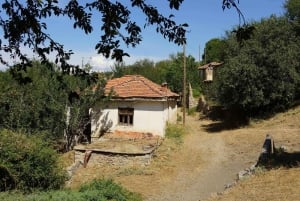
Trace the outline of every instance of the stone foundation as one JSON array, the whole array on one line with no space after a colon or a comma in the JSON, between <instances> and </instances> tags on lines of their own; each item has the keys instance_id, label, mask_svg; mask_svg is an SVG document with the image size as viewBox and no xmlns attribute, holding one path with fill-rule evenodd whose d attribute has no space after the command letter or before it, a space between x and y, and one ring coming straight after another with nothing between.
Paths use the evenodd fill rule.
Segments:
<instances>
[{"instance_id":1,"label":"stone foundation","mask_svg":"<svg viewBox=\"0 0 300 201\"><path fill-rule=\"evenodd\" d=\"M138 165L147 165L151 162L152 153L136 154L116 153L100 151L88 150L92 152L88 160L85 161L86 150L75 150L75 163L81 161L83 165L84 164L88 166L95 166L110 165L117 166Z\"/></svg>"}]
</instances>

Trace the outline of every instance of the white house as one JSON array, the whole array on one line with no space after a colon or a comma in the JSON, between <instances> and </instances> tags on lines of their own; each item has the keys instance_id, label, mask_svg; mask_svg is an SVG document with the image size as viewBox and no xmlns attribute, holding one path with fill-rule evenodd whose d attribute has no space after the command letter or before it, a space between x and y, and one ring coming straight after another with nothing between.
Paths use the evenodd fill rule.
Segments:
<instances>
[{"instance_id":1,"label":"white house","mask_svg":"<svg viewBox=\"0 0 300 201\"><path fill-rule=\"evenodd\" d=\"M171 123L176 121L177 115L177 101L179 95L170 91L167 87L167 85L159 85L139 75L126 75L122 77L114 79L108 81L105 88L105 94L108 95L112 93L110 100L105 104L101 106L95 106L92 111L92 123L91 127L92 133L92 141L100 137L102 133L118 131L125 132L134 132L149 133L163 137L165 133L166 124L169 122Z\"/></svg>"}]
</instances>

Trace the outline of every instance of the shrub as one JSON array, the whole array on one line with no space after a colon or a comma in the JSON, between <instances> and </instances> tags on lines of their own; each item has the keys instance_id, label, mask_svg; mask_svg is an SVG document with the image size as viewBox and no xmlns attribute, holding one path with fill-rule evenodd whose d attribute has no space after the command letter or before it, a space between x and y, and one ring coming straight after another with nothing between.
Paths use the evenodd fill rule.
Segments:
<instances>
[{"instance_id":1,"label":"shrub","mask_svg":"<svg viewBox=\"0 0 300 201\"><path fill-rule=\"evenodd\" d=\"M95 180L88 184L84 185L80 188L79 192L84 192L84 196L85 200L95 200L95 198L97 198L96 200L104 200L102 201L108 200L125 201L129 200L133 201L137 201L141 200L141 198L138 194L130 192L125 189L121 186L113 182L114 181L110 179L108 180Z\"/></svg>"},{"instance_id":2,"label":"shrub","mask_svg":"<svg viewBox=\"0 0 300 201\"><path fill-rule=\"evenodd\" d=\"M81 187L79 191L64 190L54 191L40 192L36 192L29 194L25 195L19 192L8 192L0 193L0 200L3 201L16 201L14 200L23 201L99 201L107 201L111 200L116 201L141 201L142 199L138 194L130 192L115 183L111 180L95 180Z\"/></svg>"},{"instance_id":3,"label":"shrub","mask_svg":"<svg viewBox=\"0 0 300 201\"><path fill-rule=\"evenodd\" d=\"M58 154L52 149L48 145L46 141L35 135L31 136L25 135L21 133L15 133L11 131L5 130L0 130L0 164L2 164L13 177L12 179L16 182L16 189L24 191L30 191L35 189L44 190L53 189L57 189L61 187L65 180L65 174L62 168L58 164ZM5 185L4 181L1 180L0 186Z\"/></svg>"},{"instance_id":4,"label":"shrub","mask_svg":"<svg viewBox=\"0 0 300 201\"><path fill-rule=\"evenodd\" d=\"M193 107L193 108L188 109L188 115L194 116L197 110L197 107Z\"/></svg>"},{"instance_id":5,"label":"shrub","mask_svg":"<svg viewBox=\"0 0 300 201\"><path fill-rule=\"evenodd\" d=\"M10 190L14 188L15 188L15 181L13 177L9 171L5 166L1 165L0 166L0 192L3 191Z\"/></svg>"},{"instance_id":6,"label":"shrub","mask_svg":"<svg viewBox=\"0 0 300 201\"><path fill-rule=\"evenodd\" d=\"M166 129L166 136L165 134L166 138L167 138L175 140L176 143L181 144L183 141L184 128L182 126L178 125L168 125Z\"/></svg>"},{"instance_id":7,"label":"shrub","mask_svg":"<svg viewBox=\"0 0 300 201\"><path fill-rule=\"evenodd\" d=\"M200 89L192 89L193 93L193 97L196 98L200 97L201 93Z\"/></svg>"}]
</instances>

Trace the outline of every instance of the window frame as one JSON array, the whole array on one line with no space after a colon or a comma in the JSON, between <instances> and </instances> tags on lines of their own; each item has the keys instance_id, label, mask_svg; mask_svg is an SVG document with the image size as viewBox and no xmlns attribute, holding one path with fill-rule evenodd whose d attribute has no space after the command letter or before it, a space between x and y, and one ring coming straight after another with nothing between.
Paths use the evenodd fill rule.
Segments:
<instances>
[{"instance_id":1,"label":"window frame","mask_svg":"<svg viewBox=\"0 0 300 201\"><path fill-rule=\"evenodd\" d=\"M134 112L134 108L127 107L125 108L119 107L118 110L118 125L127 126L133 126Z\"/></svg>"}]
</instances>

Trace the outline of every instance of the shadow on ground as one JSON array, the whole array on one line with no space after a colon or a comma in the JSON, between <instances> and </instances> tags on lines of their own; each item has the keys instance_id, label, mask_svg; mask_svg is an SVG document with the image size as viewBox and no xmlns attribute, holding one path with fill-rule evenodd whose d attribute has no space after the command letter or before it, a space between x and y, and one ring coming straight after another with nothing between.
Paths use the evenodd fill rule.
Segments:
<instances>
[{"instance_id":1,"label":"shadow on ground","mask_svg":"<svg viewBox=\"0 0 300 201\"><path fill-rule=\"evenodd\" d=\"M211 133L218 132L225 130L228 130L237 129L241 127L245 126L249 124L249 119L243 111L238 109L226 109L222 107L218 106L213 106L210 110L203 118L207 118L213 121L214 122L207 125L202 126L206 131Z\"/></svg>"},{"instance_id":2,"label":"shadow on ground","mask_svg":"<svg viewBox=\"0 0 300 201\"><path fill-rule=\"evenodd\" d=\"M300 167L300 152L293 152L291 153L279 150L276 151L276 152L268 157L260 157L257 164L259 166L261 166L267 169L278 168L282 167L287 168Z\"/></svg>"}]
</instances>

